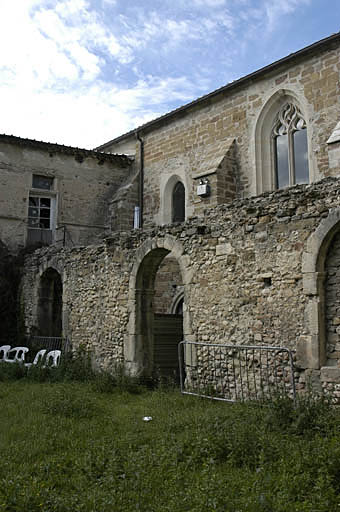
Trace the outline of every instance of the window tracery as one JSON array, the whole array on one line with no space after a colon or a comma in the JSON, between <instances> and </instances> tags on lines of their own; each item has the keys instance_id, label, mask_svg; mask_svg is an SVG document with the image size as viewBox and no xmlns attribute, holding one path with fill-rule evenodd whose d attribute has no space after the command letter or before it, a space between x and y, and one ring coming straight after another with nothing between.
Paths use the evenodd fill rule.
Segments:
<instances>
[{"instance_id":1,"label":"window tracery","mask_svg":"<svg viewBox=\"0 0 340 512\"><path fill-rule=\"evenodd\" d=\"M275 181L276 188L282 188L296 184L309 183L308 155L307 136L307 126L302 114L298 107L292 103L285 103L278 113L275 119L272 130L272 139L274 159Z\"/></svg>"}]
</instances>

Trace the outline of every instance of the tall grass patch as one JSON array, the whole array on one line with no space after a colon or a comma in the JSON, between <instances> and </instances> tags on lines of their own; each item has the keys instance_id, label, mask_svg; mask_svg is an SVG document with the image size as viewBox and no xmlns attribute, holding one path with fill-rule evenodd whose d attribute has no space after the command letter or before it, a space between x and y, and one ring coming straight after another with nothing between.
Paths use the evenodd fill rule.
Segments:
<instances>
[{"instance_id":1,"label":"tall grass patch","mask_svg":"<svg viewBox=\"0 0 340 512\"><path fill-rule=\"evenodd\" d=\"M1 422L0 427L0 479L0 511L97 512L141 511L150 512L301 511L329 512L338 509L340 485L340 413L325 401L306 399L294 408L292 402L279 401L262 407L252 404L227 404L181 395L177 391L164 389L151 391L143 387L138 395L114 386L114 392L98 392L91 382L33 382L23 379L0 383ZM153 417L150 422L142 421L145 416Z\"/></svg>"}]
</instances>

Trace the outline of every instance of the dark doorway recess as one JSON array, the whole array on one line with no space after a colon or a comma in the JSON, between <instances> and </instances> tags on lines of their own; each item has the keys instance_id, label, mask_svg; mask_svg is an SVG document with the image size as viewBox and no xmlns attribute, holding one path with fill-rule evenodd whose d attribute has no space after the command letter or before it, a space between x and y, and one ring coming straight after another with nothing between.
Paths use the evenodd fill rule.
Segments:
<instances>
[{"instance_id":1,"label":"dark doorway recess","mask_svg":"<svg viewBox=\"0 0 340 512\"><path fill-rule=\"evenodd\" d=\"M41 278L39 290L38 305L38 325L39 335L43 336L56 337L62 336L62 296L63 294L61 277L57 271L51 268L45 271Z\"/></svg>"},{"instance_id":2,"label":"dark doorway recess","mask_svg":"<svg viewBox=\"0 0 340 512\"><path fill-rule=\"evenodd\" d=\"M158 377L173 378L178 381L179 372L178 353L178 344L183 338L183 314L174 314L172 307L175 297L184 290L181 270L177 259L169 250L162 248L157 248L152 250L145 256L140 265L136 279L136 312L135 321L136 331L134 335L133 344L130 348L135 364L134 371L139 374Z\"/></svg>"},{"instance_id":3,"label":"dark doorway recess","mask_svg":"<svg viewBox=\"0 0 340 512\"><path fill-rule=\"evenodd\" d=\"M154 366L161 376L172 379L176 382L179 382L178 349L178 345L183 338L183 319L182 315L166 314L154 314Z\"/></svg>"}]
</instances>

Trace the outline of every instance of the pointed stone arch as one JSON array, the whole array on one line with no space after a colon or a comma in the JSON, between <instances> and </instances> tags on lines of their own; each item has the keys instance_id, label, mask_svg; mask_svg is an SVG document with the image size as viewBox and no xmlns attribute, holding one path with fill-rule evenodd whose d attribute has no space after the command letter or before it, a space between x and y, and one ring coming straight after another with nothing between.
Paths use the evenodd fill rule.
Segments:
<instances>
[{"instance_id":1,"label":"pointed stone arch","mask_svg":"<svg viewBox=\"0 0 340 512\"><path fill-rule=\"evenodd\" d=\"M275 119L280 109L287 103L292 103L298 108L307 124L308 154L310 181L315 181L315 173L313 169L313 160L311 152L312 144L311 142L312 134L308 113L308 106L305 100L298 91L291 89L280 89L271 94L271 95L264 104L259 114L255 124L254 138L255 144L256 184L254 191L256 195L275 189L275 159L271 142L271 135Z\"/></svg>"},{"instance_id":2,"label":"pointed stone arch","mask_svg":"<svg viewBox=\"0 0 340 512\"><path fill-rule=\"evenodd\" d=\"M64 294L65 290L65 282L64 267L62 259L53 257L44 257L41 261L35 279L33 301L33 329L34 333L46 336L66 336L68 328L67 321L67 312L65 306ZM45 305L49 302L51 307L54 292L54 284L59 287L60 295L60 316L59 327L55 326L50 328L42 328L43 310L43 281L50 281L49 292L49 301L47 301ZM52 315L51 309L48 313Z\"/></svg>"},{"instance_id":3,"label":"pointed stone arch","mask_svg":"<svg viewBox=\"0 0 340 512\"><path fill-rule=\"evenodd\" d=\"M174 201L173 193L178 183L182 187L183 193L183 221L187 218L191 210L189 203L189 186L188 179L184 171L162 177L160 187L160 210L158 223L162 225L174 223L173 213Z\"/></svg>"},{"instance_id":4,"label":"pointed stone arch","mask_svg":"<svg viewBox=\"0 0 340 512\"><path fill-rule=\"evenodd\" d=\"M171 306L171 311L172 313L176 313L179 309L183 308L184 298L184 294L182 290L180 290L175 296L173 299Z\"/></svg>"},{"instance_id":5,"label":"pointed stone arch","mask_svg":"<svg viewBox=\"0 0 340 512\"><path fill-rule=\"evenodd\" d=\"M124 343L124 359L127 370L134 375L144 374L151 375L153 370L153 313L152 306L155 276L160 265L166 255L171 254L177 260L182 276L185 301L189 296L189 291L192 279L192 272L188 255L186 255L182 244L169 234L164 237L146 240L137 251L129 282L129 297L128 302L129 320ZM183 312L183 335L185 339L193 341L189 308L186 303Z\"/></svg>"},{"instance_id":6,"label":"pointed stone arch","mask_svg":"<svg viewBox=\"0 0 340 512\"><path fill-rule=\"evenodd\" d=\"M335 235L340 229L340 208L336 208L329 211L329 215L321 221L318 227L310 236L307 241L306 251L302 255L303 292L306 296L305 317L305 321L306 335L299 337L297 348L297 356L299 365L305 368L318 369L326 364L326 339L325 316L325 293L324 284L326 275L325 272L325 264L328 251L333 239Z\"/></svg>"}]
</instances>

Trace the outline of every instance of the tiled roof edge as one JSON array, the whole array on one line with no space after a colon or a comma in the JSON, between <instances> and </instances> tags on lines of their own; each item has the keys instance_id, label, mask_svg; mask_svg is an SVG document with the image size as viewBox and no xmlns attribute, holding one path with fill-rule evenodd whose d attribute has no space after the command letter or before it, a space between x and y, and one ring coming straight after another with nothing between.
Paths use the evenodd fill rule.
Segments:
<instances>
[{"instance_id":1,"label":"tiled roof edge","mask_svg":"<svg viewBox=\"0 0 340 512\"><path fill-rule=\"evenodd\" d=\"M23 138L11 135L4 134L0 134L0 142L3 142L15 145L30 147L34 149L39 149L51 152L49 153L57 152L76 156L80 158L91 157L95 158L101 161L105 160L115 162L119 161L122 163L128 164L132 161L128 156L121 154L116 154L106 153L98 150L92 149L91 150L47 142L27 138Z\"/></svg>"}]
</instances>

